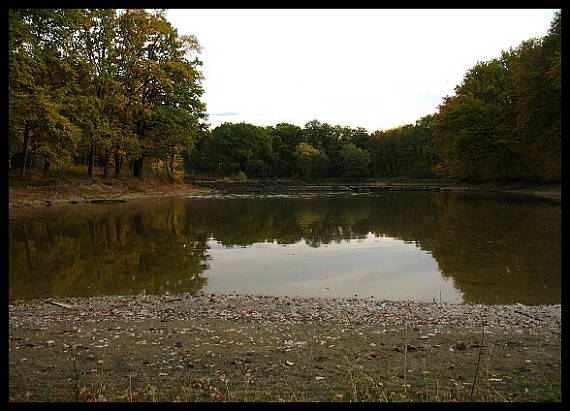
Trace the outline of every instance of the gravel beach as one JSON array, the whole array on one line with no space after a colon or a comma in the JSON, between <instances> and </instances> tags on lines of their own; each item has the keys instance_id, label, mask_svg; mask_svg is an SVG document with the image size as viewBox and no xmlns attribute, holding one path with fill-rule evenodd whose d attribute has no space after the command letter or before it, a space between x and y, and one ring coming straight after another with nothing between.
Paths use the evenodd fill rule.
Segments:
<instances>
[{"instance_id":1,"label":"gravel beach","mask_svg":"<svg viewBox=\"0 0 570 411\"><path fill-rule=\"evenodd\" d=\"M491 306L476 304L432 303L355 298L343 299L236 295L201 294L113 296L26 301L11 301L9 307L10 401L481 401L560 401L560 351L561 305L526 306L520 304Z\"/></svg>"}]
</instances>

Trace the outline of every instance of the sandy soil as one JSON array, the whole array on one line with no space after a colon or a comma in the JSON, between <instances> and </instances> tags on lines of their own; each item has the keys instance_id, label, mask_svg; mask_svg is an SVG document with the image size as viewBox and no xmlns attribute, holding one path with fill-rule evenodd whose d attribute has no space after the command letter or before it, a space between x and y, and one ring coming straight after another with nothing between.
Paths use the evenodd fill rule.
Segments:
<instances>
[{"instance_id":1,"label":"sandy soil","mask_svg":"<svg viewBox=\"0 0 570 411\"><path fill-rule=\"evenodd\" d=\"M136 179L121 179L109 178L88 183L70 182L64 182L56 184L42 185L36 185L30 184L9 186L9 207L47 206L58 203L79 202L90 202L94 200L125 200L156 197L173 196L181 196L209 191L189 184L179 183L160 183L156 181L143 181Z\"/></svg>"},{"instance_id":2,"label":"sandy soil","mask_svg":"<svg viewBox=\"0 0 570 411\"><path fill-rule=\"evenodd\" d=\"M470 401L560 401L560 332L561 306L492 306L461 304L382 301L374 299L337 299L203 294L160 296L123 296L62 299L55 301L14 301L9 307L9 397L11 401Z\"/></svg>"}]
</instances>

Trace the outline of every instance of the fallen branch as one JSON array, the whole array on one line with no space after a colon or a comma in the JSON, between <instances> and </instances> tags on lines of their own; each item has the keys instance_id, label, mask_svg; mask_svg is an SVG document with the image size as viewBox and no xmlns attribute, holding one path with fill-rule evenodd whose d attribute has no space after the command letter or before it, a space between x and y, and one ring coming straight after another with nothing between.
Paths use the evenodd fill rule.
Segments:
<instances>
[{"instance_id":1,"label":"fallen branch","mask_svg":"<svg viewBox=\"0 0 570 411\"><path fill-rule=\"evenodd\" d=\"M46 303L60 307L66 309L70 309L75 310L79 308L65 304L51 301L47 300Z\"/></svg>"}]
</instances>

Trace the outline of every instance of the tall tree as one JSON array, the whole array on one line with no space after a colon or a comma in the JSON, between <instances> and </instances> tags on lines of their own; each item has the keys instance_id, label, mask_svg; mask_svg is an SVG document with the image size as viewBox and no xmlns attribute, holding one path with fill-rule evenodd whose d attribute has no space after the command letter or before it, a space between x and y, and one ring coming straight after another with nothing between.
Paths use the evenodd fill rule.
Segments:
<instances>
[{"instance_id":1,"label":"tall tree","mask_svg":"<svg viewBox=\"0 0 570 411\"><path fill-rule=\"evenodd\" d=\"M16 146L21 144L22 160L21 176L25 177L28 153L30 150L43 154L47 160L67 160L74 149L77 136L77 130L65 113L71 85L74 79L74 73L68 62L70 38L74 28L74 13L65 10L27 9L11 9L9 13L9 118L10 154L17 151Z\"/></svg>"},{"instance_id":2,"label":"tall tree","mask_svg":"<svg viewBox=\"0 0 570 411\"><path fill-rule=\"evenodd\" d=\"M199 69L202 63L195 57L190 61L190 55L198 53L200 49L197 39L192 36L180 36L164 16L164 10L151 13L144 10L134 10L128 9L119 16L117 48L122 62L118 76L124 88L128 100L127 105L129 109L136 134L141 145L141 150L134 164L134 175L143 179L144 160L155 143L149 140L149 131L152 127L164 125L164 114L168 112L171 119L184 117L184 112L196 118L204 118L205 104L199 99L204 92L201 83L202 75ZM156 114L159 106L169 106L171 110L163 110L161 114Z\"/></svg>"}]
</instances>

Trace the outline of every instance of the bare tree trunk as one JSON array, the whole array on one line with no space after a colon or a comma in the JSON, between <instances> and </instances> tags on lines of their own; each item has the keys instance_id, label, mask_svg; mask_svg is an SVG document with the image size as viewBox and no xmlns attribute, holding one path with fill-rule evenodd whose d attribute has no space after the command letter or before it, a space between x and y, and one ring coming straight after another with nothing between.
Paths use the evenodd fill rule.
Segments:
<instances>
[{"instance_id":1,"label":"bare tree trunk","mask_svg":"<svg viewBox=\"0 0 570 411\"><path fill-rule=\"evenodd\" d=\"M46 157L45 160L43 174L45 176L47 176L48 172L49 172L51 163L50 164L49 158Z\"/></svg>"},{"instance_id":2,"label":"bare tree trunk","mask_svg":"<svg viewBox=\"0 0 570 411\"><path fill-rule=\"evenodd\" d=\"M108 148L105 148L104 159L104 178L108 178L109 176L109 169L110 157Z\"/></svg>"},{"instance_id":3,"label":"bare tree trunk","mask_svg":"<svg viewBox=\"0 0 570 411\"><path fill-rule=\"evenodd\" d=\"M117 153L115 153L115 176L119 176L120 175L121 167L121 156Z\"/></svg>"},{"instance_id":4,"label":"bare tree trunk","mask_svg":"<svg viewBox=\"0 0 570 411\"><path fill-rule=\"evenodd\" d=\"M134 161L134 176L140 179L144 179L144 152L140 158ZM145 125L144 120L139 120L137 123L137 133L141 142L144 137L145 129ZM144 99L143 102L144 105Z\"/></svg>"},{"instance_id":5,"label":"bare tree trunk","mask_svg":"<svg viewBox=\"0 0 570 411\"><path fill-rule=\"evenodd\" d=\"M170 182L171 178L170 169L168 163L168 158L165 158L163 161L163 165L168 179Z\"/></svg>"},{"instance_id":6,"label":"bare tree trunk","mask_svg":"<svg viewBox=\"0 0 570 411\"><path fill-rule=\"evenodd\" d=\"M91 176L92 179L94 179L95 158L94 145L91 145L91 147L89 157L89 161L87 173L88 176Z\"/></svg>"},{"instance_id":7,"label":"bare tree trunk","mask_svg":"<svg viewBox=\"0 0 570 411\"><path fill-rule=\"evenodd\" d=\"M133 172L134 176L140 179L144 179L144 156L140 156L142 157L134 161L134 168Z\"/></svg>"},{"instance_id":8,"label":"bare tree trunk","mask_svg":"<svg viewBox=\"0 0 570 411\"><path fill-rule=\"evenodd\" d=\"M171 175L174 175L174 171L173 167L175 159L175 153L172 153L170 159L169 166Z\"/></svg>"},{"instance_id":9,"label":"bare tree trunk","mask_svg":"<svg viewBox=\"0 0 570 411\"><path fill-rule=\"evenodd\" d=\"M24 135L22 151L22 163L21 168L20 177L23 178L25 177L26 167L27 165L28 151L30 136L29 137L30 129L30 128L28 124L26 124L24 130Z\"/></svg>"}]
</instances>

